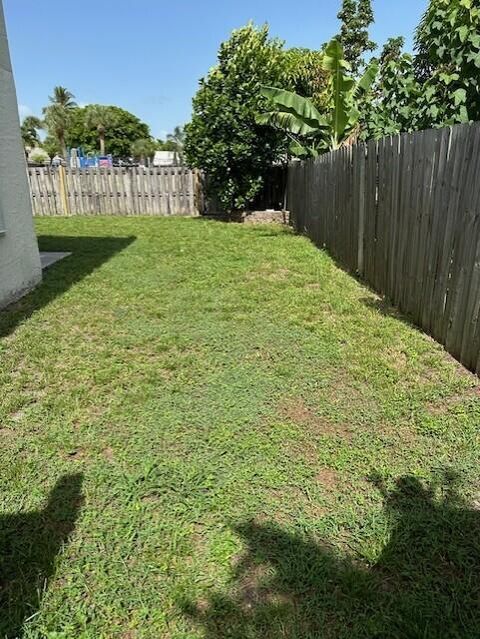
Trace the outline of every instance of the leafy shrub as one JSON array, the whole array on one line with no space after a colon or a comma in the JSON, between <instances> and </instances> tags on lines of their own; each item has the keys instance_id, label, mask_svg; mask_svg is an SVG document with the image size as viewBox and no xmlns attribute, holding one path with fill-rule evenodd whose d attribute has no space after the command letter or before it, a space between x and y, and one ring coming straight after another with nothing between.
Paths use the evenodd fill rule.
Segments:
<instances>
[{"instance_id":1,"label":"leafy shrub","mask_svg":"<svg viewBox=\"0 0 480 639\"><path fill-rule=\"evenodd\" d=\"M287 80L287 64L281 40L270 39L267 25L260 28L250 24L233 32L229 40L221 44L218 54L218 63L200 82L200 87L193 101L193 119L186 127L185 153L187 161L191 166L204 170L208 176L208 188L211 194L215 195L224 209L230 211L246 208L261 188L266 170L280 155L284 147L283 136L274 130L258 125L255 120L255 115L266 102L260 92L262 85L283 85Z\"/></svg>"}]
</instances>

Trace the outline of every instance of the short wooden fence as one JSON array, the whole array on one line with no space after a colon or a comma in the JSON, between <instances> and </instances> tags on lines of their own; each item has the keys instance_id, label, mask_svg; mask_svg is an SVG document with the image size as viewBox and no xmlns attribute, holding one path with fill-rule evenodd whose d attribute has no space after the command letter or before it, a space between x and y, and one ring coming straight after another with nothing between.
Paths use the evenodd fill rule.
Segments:
<instances>
[{"instance_id":1,"label":"short wooden fence","mask_svg":"<svg viewBox=\"0 0 480 639\"><path fill-rule=\"evenodd\" d=\"M203 204L202 182L200 173L181 167L122 167L75 169L60 167L28 168L34 214L38 216L97 215L143 215L162 216L177 215L194 216L202 212Z\"/></svg>"}]
</instances>

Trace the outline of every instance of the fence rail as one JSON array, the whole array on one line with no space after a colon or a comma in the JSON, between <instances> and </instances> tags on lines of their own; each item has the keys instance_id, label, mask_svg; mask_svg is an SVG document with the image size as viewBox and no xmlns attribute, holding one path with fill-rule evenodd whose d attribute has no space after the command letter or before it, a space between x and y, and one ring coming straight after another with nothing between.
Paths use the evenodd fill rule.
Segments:
<instances>
[{"instance_id":1,"label":"fence rail","mask_svg":"<svg viewBox=\"0 0 480 639\"><path fill-rule=\"evenodd\" d=\"M342 149L303 163L291 163L288 173L288 207L297 230L307 233L318 246L324 247L347 268L360 274L375 290L384 295L413 321L446 347L449 352L471 370L480 374L480 123L401 135Z\"/></svg>"},{"instance_id":2,"label":"fence rail","mask_svg":"<svg viewBox=\"0 0 480 639\"><path fill-rule=\"evenodd\" d=\"M69 215L148 215L157 216L180 215L197 215L202 209L202 197L201 178L198 172L181 167L156 167L152 168L132 167L92 168L80 169L40 167L28 169L33 205L34 214L40 216Z\"/></svg>"}]
</instances>

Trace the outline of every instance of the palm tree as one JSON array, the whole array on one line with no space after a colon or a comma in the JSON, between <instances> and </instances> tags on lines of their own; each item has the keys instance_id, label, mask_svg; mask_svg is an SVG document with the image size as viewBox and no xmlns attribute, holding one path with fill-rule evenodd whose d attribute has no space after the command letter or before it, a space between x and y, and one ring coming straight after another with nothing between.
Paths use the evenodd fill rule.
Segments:
<instances>
[{"instance_id":1,"label":"palm tree","mask_svg":"<svg viewBox=\"0 0 480 639\"><path fill-rule=\"evenodd\" d=\"M26 116L23 121L21 125L21 132L23 143L25 148L32 148L40 144L40 140L38 130L44 127L43 123L38 117L34 116Z\"/></svg>"},{"instance_id":2,"label":"palm tree","mask_svg":"<svg viewBox=\"0 0 480 639\"><path fill-rule=\"evenodd\" d=\"M100 146L100 155L105 155L105 134L107 130L115 125L117 121L117 117L110 107L101 105L90 105L86 108L85 117L85 126L90 129L96 129L98 133Z\"/></svg>"},{"instance_id":3,"label":"palm tree","mask_svg":"<svg viewBox=\"0 0 480 639\"><path fill-rule=\"evenodd\" d=\"M183 162L183 151L185 139L185 133L184 128L180 126L175 126L173 133L167 135L167 141L171 143L173 147L175 155L175 163L182 164Z\"/></svg>"},{"instance_id":4,"label":"palm tree","mask_svg":"<svg viewBox=\"0 0 480 639\"><path fill-rule=\"evenodd\" d=\"M62 154L66 160L67 152L65 141L65 133L70 123L72 109L77 106L74 100L74 95L64 87L60 86L54 87L53 95L49 97L50 104L43 109L44 119L49 133L56 138L62 150Z\"/></svg>"},{"instance_id":5,"label":"palm tree","mask_svg":"<svg viewBox=\"0 0 480 639\"><path fill-rule=\"evenodd\" d=\"M59 86L55 86L54 89L53 96L48 96L51 103L59 105L67 109L73 108L77 106L76 102L74 100L75 96L69 91L65 87Z\"/></svg>"}]
</instances>

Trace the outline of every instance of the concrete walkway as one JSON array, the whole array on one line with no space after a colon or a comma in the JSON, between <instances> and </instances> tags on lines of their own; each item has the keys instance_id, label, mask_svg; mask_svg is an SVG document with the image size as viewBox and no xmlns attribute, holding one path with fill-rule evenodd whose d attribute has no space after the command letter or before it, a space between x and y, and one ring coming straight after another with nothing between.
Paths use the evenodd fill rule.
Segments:
<instances>
[{"instance_id":1,"label":"concrete walkway","mask_svg":"<svg viewBox=\"0 0 480 639\"><path fill-rule=\"evenodd\" d=\"M42 269L44 270L59 261L71 255L71 252L40 252L40 257Z\"/></svg>"}]
</instances>

